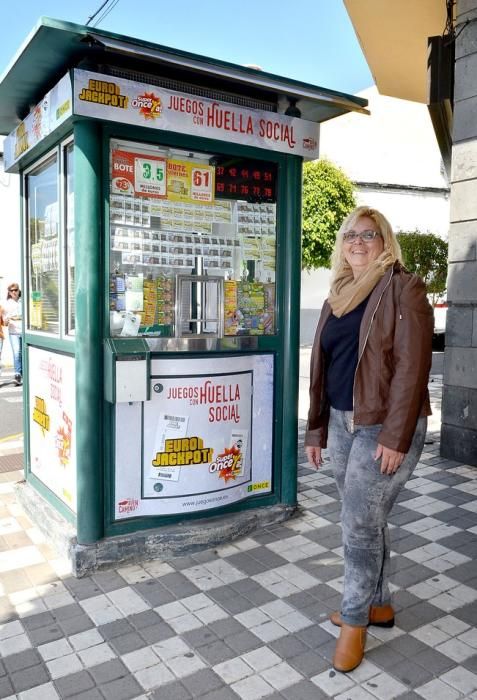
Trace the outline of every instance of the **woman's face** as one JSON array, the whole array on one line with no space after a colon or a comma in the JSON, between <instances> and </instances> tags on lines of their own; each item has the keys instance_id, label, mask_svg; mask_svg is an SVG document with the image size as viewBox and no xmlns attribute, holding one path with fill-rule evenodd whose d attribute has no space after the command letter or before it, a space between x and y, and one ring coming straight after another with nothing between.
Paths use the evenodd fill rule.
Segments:
<instances>
[{"instance_id":1,"label":"woman's face","mask_svg":"<svg viewBox=\"0 0 477 700\"><path fill-rule=\"evenodd\" d=\"M19 297L19 293L20 291L18 285L15 284L8 288L8 291L12 299L17 300Z\"/></svg>"},{"instance_id":2,"label":"woman's face","mask_svg":"<svg viewBox=\"0 0 477 700\"><path fill-rule=\"evenodd\" d=\"M380 255L384 249L384 242L382 237L378 232L378 227L372 218L365 216L358 219L351 230L344 232L343 236L342 247L344 256L351 268L355 278L364 272L368 265ZM371 241L366 241L356 235L353 240L346 240L352 233L359 234L365 232L377 232L377 234Z\"/></svg>"}]
</instances>

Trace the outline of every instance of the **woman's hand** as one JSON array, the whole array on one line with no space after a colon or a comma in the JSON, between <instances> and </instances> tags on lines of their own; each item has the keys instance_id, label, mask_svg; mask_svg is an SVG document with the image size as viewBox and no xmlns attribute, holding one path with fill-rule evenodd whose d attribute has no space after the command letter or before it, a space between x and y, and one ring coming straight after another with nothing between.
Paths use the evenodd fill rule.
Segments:
<instances>
[{"instance_id":1,"label":"woman's hand","mask_svg":"<svg viewBox=\"0 0 477 700\"><path fill-rule=\"evenodd\" d=\"M395 473L405 458L405 454L384 446L378 443L378 445L374 456L375 460L381 459L381 465L380 470L382 474L387 474L391 475Z\"/></svg>"},{"instance_id":2,"label":"woman's hand","mask_svg":"<svg viewBox=\"0 0 477 700\"><path fill-rule=\"evenodd\" d=\"M321 447L313 446L306 446L305 450L309 464L317 470L323 464L323 460L321 454Z\"/></svg>"}]
</instances>

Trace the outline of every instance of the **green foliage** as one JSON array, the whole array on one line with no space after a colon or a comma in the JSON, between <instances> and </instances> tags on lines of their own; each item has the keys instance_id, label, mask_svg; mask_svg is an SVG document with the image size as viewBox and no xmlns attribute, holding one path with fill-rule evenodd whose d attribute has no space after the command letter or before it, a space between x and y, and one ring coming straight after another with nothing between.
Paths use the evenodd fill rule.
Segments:
<instances>
[{"instance_id":1,"label":"green foliage","mask_svg":"<svg viewBox=\"0 0 477 700\"><path fill-rule=\"evenodd\" d=\"M432 295L434 303L438 297L443 295L446 289L447 268L448 260L448 243L435 234L429 233L421 233L417 230L412 232L402 232L397 234L403 257L404 264L408 270L419 275L426 284L428 293Z\"/></svg>"},{"instance_id":2,"label":"green foliage","mask_svg":"<svg viewBox=\"0 0 477 700\"><path fill-rule=\"evenodd\" d=\"M302 269L311 269L320 267L330 268L330 259L334 244L337 231L346 215L356 206L353 185L343 171L326 159L304 163L303 183L302 238Z\"/></svg>"}]
</instances>

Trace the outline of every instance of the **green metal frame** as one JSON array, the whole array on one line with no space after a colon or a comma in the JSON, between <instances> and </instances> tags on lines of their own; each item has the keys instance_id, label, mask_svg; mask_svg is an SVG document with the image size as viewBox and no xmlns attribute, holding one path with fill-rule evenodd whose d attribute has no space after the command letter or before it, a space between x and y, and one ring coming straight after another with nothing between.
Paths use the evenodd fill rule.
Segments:
<instances>
[{"instance_id":1,"label":"green metal frame","mask_svg":"<svg viewBox=\"0 0 477 700\"><path fill-rule=\"evenodd\" d=\"M75 201L76 330L75 334L76 356L76 435L77 457L77 537L80 544L94 543L104 535L103 516L103 436L101 432L103 404L103 333L103 312L101 301L104 292L101 235L102 226L101 185L101 133L99 124L92 120L81 120L74 123Z\"/></svg>"},{"instance_id":2,"label":"green metal frame","mask_svg":"<svg viewBox=\"0 0 477 700\"><path fill-rule=\"evenodd\" d=\"M47 485L31 472L30 439L30 426L29 417L31 408L28 394L24 390L24 410L23 414L24 436L24 468L25 478L38 492L49 503L70 523L76 524L76 515L61 498L51 491ZM70 357L74 357L74 354L71 342L44 337L40 338L27 333L24 337L23 347L24 351L23 365L24 371L24 386L29 386L29 371L28 348L32 347L44 350L51 350Z\"/></svg>"},{"instance_id":3,"label":"green metal frame","mask_svg":"<svg viewBox=\"0 0 477 700\"><path fill-rule=\"evenodd\" d=\"M24 333L25 379L28 386L28 365L26 348L30 345L75 356L76 398L77 516L34 475L28 471L28 480L69 522L76 522L78 543L84 544L94 543L106 535L116 535L168 524L279 504L296 505L298 390L299 307L301 256L301 158L213 140L139 128L106 124L86 119L74 122L75 181L76 332L73 340L30 333ZM114 521L114 407L104 401L103 346L109 331L109 139L123 139L216 153L267 160L278 164L277 245L277 298L276 336L257 336L258 349L213 353L217 356L236 354L274 353L274 410L272 494L252 496L226 507L191 513L162 516L153 516ZM30 463L29 448L28 397L25 397L24 429L25 433L25 466ZM164 353L168 358L207 357L209 353Z\"/></svg>"},{"instance_id":4,"label":"green metal frame","mask_svg":"<svg viewBox=\"0 0 477 700\"><path fill-rule=\"evenodd\" d=\"M28 349L32 347L47 350L74 357L75 349L73 336L67 338L31 332L23 328L22 354L23 370L23 407L24 461L24 478L30 484L70 523L76 524L76 515L63 500L50 490L48 486L35 475L31 470L30 435L30 423L29 419L31 408L29 395L26 389L29 385L29 356ZM20 245L21 251L21 258L24 262L22 269L22 289L26 291L28 272L27 267L29 258L25 254L26 247L25 200L25 180L22 172L20 180L20 228L22 233ZM42 151L38 153L37 161L41 159L50 152L57 151L57 163L61 157L58 151L65 139L65 134L62 130L56 134L57 142L52 145L49 141L44 143ZM35 165L35 161L28 160L24 164L24 170L28 170Z\"/></svg>"},{"instance_id":5,"label":"green metal frame","mask_svg":"<svg viewBox=\"0 0 477 700\"><path fill-rule=\"evenodd\" d=\"M299 311L301 259L301 158L255 148L173 133L118 125L112 126L104 124L102 133L104 228L102 242L104 249L104 273L103 338L109 337L109 149L110 139L121 139L215 153L267 160L278 164L279 174L277 215L278 231L277 256L277 334L273 336L257 336L258 348L254 350L236 350L236 354L272 352L274 356L274 421L272 478L273 492L264 496L257 495L224 507L186 514L134 518L114 522L114 407L105 404L103 418L104 452L104 534L116 535L176 522L236 512L280 503L291 506L296 504L297 455ZM207 353L163 353L168 358L193 358L211 356ZM217 356L235 354L231 352L213 352ZM78 539L80 542L80 531L78 526Z\"/></svg>"}]
</instances>

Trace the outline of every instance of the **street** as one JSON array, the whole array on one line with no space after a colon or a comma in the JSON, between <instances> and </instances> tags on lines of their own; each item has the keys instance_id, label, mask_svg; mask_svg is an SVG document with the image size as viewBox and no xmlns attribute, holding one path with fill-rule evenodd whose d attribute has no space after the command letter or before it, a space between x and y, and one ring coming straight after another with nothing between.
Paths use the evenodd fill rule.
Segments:
<instances>
[{"instance_id":1,"label":"street","mask_svg":"<svg viewBox=\"0 0 477 700\"><path fill-rule=\"evenodd\" d=\"M0 439L23 432L22 414L23 412L23 395L21 386L15 386L14 381L14 373L13 368L3 368L0 374Z\"/></svg>"}]
</instances>

